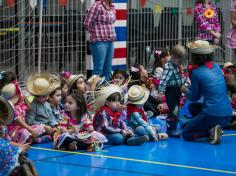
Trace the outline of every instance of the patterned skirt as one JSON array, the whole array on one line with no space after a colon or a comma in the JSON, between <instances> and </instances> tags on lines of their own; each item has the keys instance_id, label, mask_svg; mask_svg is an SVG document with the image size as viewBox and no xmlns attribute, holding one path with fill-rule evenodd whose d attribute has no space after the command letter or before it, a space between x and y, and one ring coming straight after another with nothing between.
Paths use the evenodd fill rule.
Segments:
<instances>
[{"instance_id":1,"label":"patterned skirt","mask_svg":"<svg viewBox=\"0 0 236 176\"><path fill-rule=\"evenodd\" d=\"M227 37L228 41L227 45L229 48L236 49L236 28L232 28Z\"/></svg>"}]
</instances>

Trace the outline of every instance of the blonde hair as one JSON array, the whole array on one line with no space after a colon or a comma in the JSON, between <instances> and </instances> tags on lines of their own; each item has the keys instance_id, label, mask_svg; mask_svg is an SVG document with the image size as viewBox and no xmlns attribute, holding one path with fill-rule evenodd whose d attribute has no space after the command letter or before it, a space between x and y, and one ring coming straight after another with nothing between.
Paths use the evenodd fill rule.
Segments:
<instances>
[{"instance_id":1,"label":"blonde hair","mask_svg":"<svg viewBox=\"0 0 236 176\"><path fill-rule=\"evenodd\" d=\"M178 44L174 46L171 52L171 54L174 58L179 59L181 59L185 57L187 52L186 51L185 47L183 45L179 44Z\"/></svg>"}]
</instances>

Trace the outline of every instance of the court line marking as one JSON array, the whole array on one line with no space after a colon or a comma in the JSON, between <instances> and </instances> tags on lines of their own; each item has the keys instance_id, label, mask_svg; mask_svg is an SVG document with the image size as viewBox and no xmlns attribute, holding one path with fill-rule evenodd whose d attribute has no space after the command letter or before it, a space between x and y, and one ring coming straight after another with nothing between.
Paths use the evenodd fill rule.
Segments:
<instances>
[{"instance_id":1,"label":"court line marking","mask_svg":"<svg viewBox=\"0 0 236 176\"><path fill-rule=\"evenodd\" d=\"M80 155L89 156L104 158L119 160L130 161L141 163L146 163L150 164L161 165L175 167L191 169L198 170L210 171L211 172L223 173L236 175L236 172L232 171L216 169L206 168L202 167L192 166L177 164L168 163L164 162L160 162L154 161L144 160L129 158L114 156L113 156L98 154L84 153L80 152L68 151L64 151L51 149L45 148L35 147L31 147L32 149L41 150L57 152L68 153Z\"/></svg>"},{"instance_id":2,"label":"court line marking","mask_svg":"<svg viewBox=\"0 0 236 176\"><path fill-rule=\"evenodd\" d=\"M226 137L231 136L236 136L236 134L223 134L222 136Z\"/></svg>"},{"instance_id":3,"label":"court line marking","mask_svg":"<svg viewBox=\"0 0 236 176\"><path fill-rule=\"evenodd\" d=\"M151 173L141 172L129 170L124 170L113 168L100 167L91 165L86 165L78 164L68 163L53 161L47 160L43 161L45 160L41 161L39 162L41 162L61 164L71 166L84 167L89 168L93 168L106 170L110 170L118 172L129 173L135 173L139 175L143 175L158 176L165 176L163 175L159 175Z\"/></svg>"}]
</instances>

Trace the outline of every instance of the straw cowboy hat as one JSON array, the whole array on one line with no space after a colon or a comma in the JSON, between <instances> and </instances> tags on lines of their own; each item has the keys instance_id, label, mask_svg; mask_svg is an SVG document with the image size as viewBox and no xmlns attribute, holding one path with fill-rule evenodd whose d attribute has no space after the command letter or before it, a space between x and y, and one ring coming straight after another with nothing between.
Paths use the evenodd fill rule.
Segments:
<instances>
[{"instance_id":1,"label":"straw cowboy hat","mask_svg":"<svg viewBox=\"0 0 236 176\"><path fill-rule=\"evenodd\" d=\"M29 77L27 83L26 82L27 88L27 90L32 94L38 96L44 96L48 95L56 89L60 87L60 83L59 78L53 75L45 73L41 74L34 74Z\"/></svg>"},{"instance_id":2,"label":"straw cowboy hat","mask_svg":"<svg viewBox=\"0 0 236 176\"><path fill-rule=\"evenodd\" d=\"M87 81L88 85L90 85L91 87L91 85L98 76L98 80L96 84L97 87L101 86L104 82L105 81L105 77L99 77L98 75L94 75L90 77Z\"/></svg>"},{"instance_id":3,"label":"straw cowboy hat","mask_svg":"<svg viewBox=\"0 0 236 176\"><path fill-rule=\"evenodd\" d=\"M4 98L5 97L0 96L0 108L1 106L0 111L0 125L6 125L10 124L13 120L14 116L14 110L13 106L14 107L11 102Z\"/></svg>"},{"instance_id":4,"label":"straw cowboy hat","mask_svg":"<svg viewBox=\"0 0 236 176\"><path fill-rule=\"evenodd\" d=\"M147 100L149 96L150 92L147 88L137 85L134 85L130 87L128 91L128 103L137 105L141 105L145 103Z\"/></svg>"},{"instance_id":5,"label":"straw cowboy hat","mask_svg":"<svg viewBox=\"0 0 236 176\"><path fill-rule=\"evenodd\" d=\"M17 94L16 87L13 83L11 83L6 85L2 88L1 95L2 96L9 101L14 105L19 101L19 96L21 95Z\"/></svg>"},{"instance_id":6,"label":"straw cowboy hat","mask_svg":"<svg viewBox=\"0 0 236 176\"><path fill-rule=\"evenodd\" d=\"M218 47L214 45L210 45L208 41L199 40L195 40L197 41L189 42L187 44L188 49L189 48L191 53L198 54L210 54L214 52L215 52L216 48L218 48Z\"/></svg>"},{"instance_id":7,"label":"straw cowboy hat","mask_svg":"<svg viewBox=\"0 0 236 176\"><path fill-rule=\"evenodd\" d=\"M66 79L66 83L68 87L68 90L70 90L73 84L80 78L86 79L84 78L86 77L82 74L78 74L80 75L71 75Z\"/></svg>"},{"instance_id":8,"label":"straw cowboy hat","mask_svg":"<svg viewBox=\"0 0 236 176\"><path fill-rule=\"evenodd\" d=\"M224 69L228 67L233 66L233 63L231 62L228 62L224 63L223 67Z\"/></svg>"},{"instance_id":9,"label":"straw cowboy hat","mask_svg":"<svg viewBox=\"0 0 236 176\"><path fill-rule=\"evenodd\" d=\"M122 88L116 85L112 84L108 85L104 87L101 87L99 90L95 91L95 98L93 102L92 103L93 108L95 111L99 109L100 107L104 106L107 98L114 93L120 93L121 95L122 91Z\"/></svg>"}]
</instances>

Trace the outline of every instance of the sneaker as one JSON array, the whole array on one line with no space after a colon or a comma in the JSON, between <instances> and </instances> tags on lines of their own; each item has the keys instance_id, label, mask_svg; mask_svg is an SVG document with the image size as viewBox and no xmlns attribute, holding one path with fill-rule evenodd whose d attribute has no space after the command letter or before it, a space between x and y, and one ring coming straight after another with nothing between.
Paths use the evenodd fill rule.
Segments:
<instances>
[{"instance_id":1,"label":"sneaker","mask_svg":"<svg viewBox=\"0 0 236 176\"><path fill-rule=\"evenodd\" d=\"M134 139L128 140L127 141L127 145L132 146L140 145L144 143L149 141L149 137L146 135L142 136L139 136Z\"/></svg>"},{"instance_id":2,"label":"sneaker","mask_svg":"<svg viewBox=\"0 0 236 176\"><path fill-rule=\"evenodd\" d=\"M215 145L220 143L221 141L222 134L222 130L220 125L216 125L216 126L210 129L210 144Z\"/></svg>"}]
</instances>

